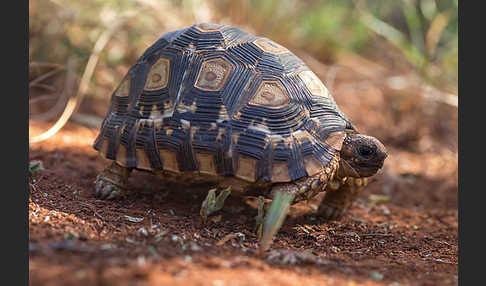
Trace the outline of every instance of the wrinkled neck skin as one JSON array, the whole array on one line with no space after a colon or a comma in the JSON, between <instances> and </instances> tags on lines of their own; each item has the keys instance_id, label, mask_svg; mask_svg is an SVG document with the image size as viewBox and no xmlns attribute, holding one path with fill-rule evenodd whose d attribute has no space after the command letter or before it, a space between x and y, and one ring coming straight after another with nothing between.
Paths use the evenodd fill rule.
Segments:
<instances>
[{"instance_id":1,"label":"wrinkled neck skin","mask_svg":"<svg viewBox=\"0 0 486 286\"><path fill-rule=\"evenodd\" d=\"M382 167L387 154L385 147L379 140L371 136L360 134L353 130L346 130L346 137L343 143L340 153L340 163L337 175L340 178L350 177L357 178L363 178L372 176L378 172Z\"/></svg>"}]
</instances>

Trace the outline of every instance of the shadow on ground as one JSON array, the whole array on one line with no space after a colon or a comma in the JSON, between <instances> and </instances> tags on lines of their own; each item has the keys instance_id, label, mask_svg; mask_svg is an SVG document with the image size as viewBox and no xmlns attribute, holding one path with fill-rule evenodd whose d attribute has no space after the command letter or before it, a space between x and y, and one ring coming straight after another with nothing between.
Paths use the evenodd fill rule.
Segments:
<instances>
[{"instance_id":1,"label":"shadow on ground","mask_svg":"<svg viewBox=\"0 0 486 286\"><path fill-rule=\"evenodd\" d=\"M343 285L457 285L457 187L453 181L420 173L396 171L393 159L353 206L341 222L325 222L313 213L312 203L292 206L291 213L276 238L271 251L260 258L257 254L257 239L253 232L255 209L250 202L235 197L228 200L223 210L213 216L207 226L200 223L199 208L205 194L191 189L165 188L163 180L143 172L134 172L130 179L133 192L126 199L110 201L95 200L93 181L108 162L97 155L90 145L96 134L95 130L71 124L52 138L31 148L30 159L43 161L45 170L38 172L30 186L29 216L30 230L30 280L32 285L55 285L84 284L111 285L115 280L118 285L235 285L266 284L290 285L332 283ZM294 262L285 255L285 250L301 253ZM47 124L38 124L45 129Z\"/></svg>"}]
</instances>

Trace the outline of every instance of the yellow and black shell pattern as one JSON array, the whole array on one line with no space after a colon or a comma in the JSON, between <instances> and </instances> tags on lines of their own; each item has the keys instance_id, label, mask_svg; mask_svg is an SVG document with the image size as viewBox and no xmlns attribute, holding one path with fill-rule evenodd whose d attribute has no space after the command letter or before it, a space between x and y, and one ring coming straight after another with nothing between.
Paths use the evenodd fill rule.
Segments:
<instances>
[{"instance_id":1,"label":"yellow and black shell pattern","mask_svg":"<svg viewBox=\"0 0 486 286\"><path fill-rule=\"evenodd\" d=\"M296 56L286 48L266 38L252 35L232 26L207 23L199 23L187 28L165 34L144 52L135 65L131 67L111 97L111 105L93 146L103 157L113 160L125 167L156 171L162 170L176 173L197 172L202 175L233 176L248 182L288 182L317 174L337 156L345 136L344 129L355 129L348 118L340 111L333 98L317 76Z\"/></svg>"}]
</instances>

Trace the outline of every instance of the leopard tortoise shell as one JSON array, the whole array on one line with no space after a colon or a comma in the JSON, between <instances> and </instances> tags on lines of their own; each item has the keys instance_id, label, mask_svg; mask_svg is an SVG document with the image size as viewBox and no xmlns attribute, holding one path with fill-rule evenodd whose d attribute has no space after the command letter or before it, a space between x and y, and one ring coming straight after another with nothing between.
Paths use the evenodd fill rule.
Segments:
<instances>
[{"instance_id":1,"label":"leopard tortoise shell","mask_svg":"<svg viewBox=\"0 0 486 286\"><path fill-rule=\"evenodd\" d=\"M222 190L218 197L211 188L201 208L203 218L222 207L224 200L229 193L254 195L274 198L269 214L264 218L259 214L263 231L263 242L266 249L285 216L289 204L311 198L322 191L326 193L318 212L327 219L339 219L366 183L366 177L373 175L381 168L387 155L384 146L376 138L360 134L348 118L339 108L329 91L305 63L285 47L266 38L252 35L232 26L208 23L199 23L187 28L167 33L149 47L129 70L111 97L111 105L93 146L102 156L113 161L96 179L96 195L106 200L127 193L127 180L131 170L135 169L151 171L169 181L184 184L206 183L208 187ZM276 199L277 193L284 199Z\"/></svg>"}]
</instances>

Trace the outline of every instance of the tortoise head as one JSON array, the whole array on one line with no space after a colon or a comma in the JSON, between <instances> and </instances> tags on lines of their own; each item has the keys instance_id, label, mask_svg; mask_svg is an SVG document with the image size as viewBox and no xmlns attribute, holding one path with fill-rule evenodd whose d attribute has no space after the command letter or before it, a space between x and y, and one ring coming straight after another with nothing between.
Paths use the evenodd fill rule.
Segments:
<instances>
[{"instance_id":1,"label":"tortoise head","mask_svg":"<svg viewBox=\"0 0 486 286\"><path fill-rule=\"evenodd\" d=\"M379 140L373 137L357 133L353 131L351 132L346 132L347 134L342 146L340 154L341 158L338 173L339 177L369 177L377 173L378 170L382 167L387 154L385 147Z\"/></svg>"}]
</instances>

